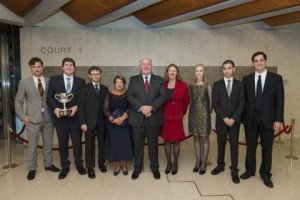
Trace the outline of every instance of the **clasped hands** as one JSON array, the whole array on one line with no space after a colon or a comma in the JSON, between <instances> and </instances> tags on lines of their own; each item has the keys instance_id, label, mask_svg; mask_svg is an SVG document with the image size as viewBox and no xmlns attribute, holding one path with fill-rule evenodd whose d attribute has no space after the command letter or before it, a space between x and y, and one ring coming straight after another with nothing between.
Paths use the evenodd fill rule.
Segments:
<instances>
[{"instance_id":1,"label":"clasped hands","mask_svg":"<svg viewBox=\"0 0 300 200\"><path fill-rule=\"evenodd\" d=\"M68 109L71 111L71 112L69 116L70 117L74 116L77 111L78 107L76 105ZM54 113L55 114L57 118L61 118L60 114L59 114L61 110L60 108L55 108Z\"/></svg>"},{"instance_id":2,"label":"clasped hands","mask_svg":"<svg viewBox=\"0 0 300 200\"><path fill-rule=\"evenodd\" d=\"M153 110L152 106L148 105L145 105L141 107L140 110L146 117L150 117L152 114L152 110Z\"/></svg>"},{"instance_id":3,"label":"clasped hands","mask_svg":"<svg viewBox=\"0 0 300 200\"><path fill-rule=\"evenodd\" d=\"M234 125L235 121L234 119L226 117L226 118L223 119L224 122L227 126L232 127Z\"/></svg>"}]
</instances>

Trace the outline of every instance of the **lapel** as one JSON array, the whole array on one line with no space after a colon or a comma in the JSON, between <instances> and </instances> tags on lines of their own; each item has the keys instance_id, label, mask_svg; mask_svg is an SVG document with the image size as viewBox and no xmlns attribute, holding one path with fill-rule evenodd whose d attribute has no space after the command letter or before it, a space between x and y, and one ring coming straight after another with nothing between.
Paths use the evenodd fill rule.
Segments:
<instances>
[{"instance_id":1,"label":"lapel","mask_svg":"<svg viewBox=\"0 0 300 200\"><path fill-rule=\"evenodd\" d=\"M250 89L250 94L253 100L255 100L255 73L254 73L250 75L250 79L249 79L250 81L249 88L250 86L249 91Z\"/></svg>"},{"instance_id":2,"label":"lapel","mask_svg":"<svg viewBox=\"0 0 300 200\"><path fill-rule=\"evenodd\" d=\"M145 91L144 92L147 97L147 93L146 92L144 80L142 74L140 74L139 78L138 76L138 81L137 86L138 84L141 88L140 87L141 91ZM151 83L153 76L151 76L151 80L150 81L148 94L149 94L151 87Z\"/></svg>"},{"instance_id":3,"label":"lapel","mask_svg":"<svg viewBox=\"0 0 300 200\"><path fill-rule=\"evenodd\" d=\"M263 97L265 93L265 91L267 91L271 84L270 77L271 79L270 74L271 73L267 72L265 81L263 89L262 96Z\"/></svg>"},{"instance_id":4,"label":"lapel","mask_svg":"<svg viewBox=\"0 0 300 200\"><path fill-rule=\"evenodd\" d=\"M154 86L156 83L155 75L151 74L150 84L149 85L148 95L149 97L149 93L150 95L153 90Z\"/></svg>"},{"instance_id":5,"label":"lapel","mask_svg":"<svg viewBox=\"0 0 300 200\"><path fill-rule=\"evenodd\" d=\"M38 89L35 84L34 79L32 76L29 80L30 80L30 84L29 87L32 88L33 88L33 90L34 94L40 97L40 95Z\"/></svg>"},{"instance_id":6,"label":"lapel","mask_svg":"<svg viewBox=\"0 0 300 200\"><path fill-rule=\"evenodd\" d=\"M222 96L224 96L228 99L230 99L230 97L228 95L225 80L224 82L224 77L221 81L221 90L223 94ZM231 92L232 94L232 89ZM233 84L232 85L233 87ZM231 94L230 95L231 97Z\"/></svg>"}]
</instances>

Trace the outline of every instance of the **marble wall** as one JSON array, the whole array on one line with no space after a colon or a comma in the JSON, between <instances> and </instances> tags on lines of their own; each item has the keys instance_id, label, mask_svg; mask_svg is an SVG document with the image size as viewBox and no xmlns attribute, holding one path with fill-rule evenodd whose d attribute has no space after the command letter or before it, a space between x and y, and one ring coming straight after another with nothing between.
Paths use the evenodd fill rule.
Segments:
<instances>
[{"instance_id":1,"label":"marble wall","mask_svg":"<svg viewBox=\"0 0 300 200\"><path fill-rule=\"evenodd\" d=\"M248 70L251 65L251 55L256 51L264 51L268 56L268 66L276 66L279 74L283 75L285 87L285 120L288 121L292 118L298 118L300 111L298 104L300 96L299 88L300 80L296 77L300 70L299 66L300 60L299 52L300 46L300 31L281 31L269 30L265 31L255 30L165 30L155 29L151 30L139 29L112 29L90 28L36 28L23 28L21 31L21 51L22 77L28 76L31 73L27 64L29 59L34 56L41 57L49 73L61 73L61 62L64 57L71 57L76 60L77 70L83 74L87 74L87 68L92 65L103 66L103 81L110 86L114 70L117 73L123 73L127 76L133 75L138 73L138 66L140 58L147 56L152 58L154 66L161 66L156 69L158 74L162 74L164 67L171 63L174 63L181 67L182 71L190 73L191 68L200 62L207 66L212 66L207 68L212 73L219 73L218 68L210 68L220 66L224 60L231 59L235 62L237 66L244 66L241 71ZM296 123L296 128L295 133L299 132L300 126ZM50 67L54 67L50 72Z\"/></svg>"}]
</instances>

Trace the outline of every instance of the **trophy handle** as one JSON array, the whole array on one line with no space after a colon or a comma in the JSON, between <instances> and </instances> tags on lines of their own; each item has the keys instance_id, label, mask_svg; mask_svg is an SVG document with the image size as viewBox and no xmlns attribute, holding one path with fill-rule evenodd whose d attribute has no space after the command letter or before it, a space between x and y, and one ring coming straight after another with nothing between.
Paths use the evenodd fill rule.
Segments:
<instances>
[{"instance_id":1,"label":"trophy handle","mask_svg":"<svg viewBox=\"0 0 300 200\"><path fill-rule=\"evenodd\" d=\"M57 94L55 94L55 99L60 100L60 98L58 97L61 97Z\"/></svg>"},{"instance_id":2,"label":"trophy handle","mask_svg":"<svg viewBox=\"0 0 300 200\"><path fill-rule=\"evenodd\" d=\"M70 93L71 94L67 94L67 95L69 99L70 102L72 98L73 100L74 95Z\"/></svg>"}]
</instances>

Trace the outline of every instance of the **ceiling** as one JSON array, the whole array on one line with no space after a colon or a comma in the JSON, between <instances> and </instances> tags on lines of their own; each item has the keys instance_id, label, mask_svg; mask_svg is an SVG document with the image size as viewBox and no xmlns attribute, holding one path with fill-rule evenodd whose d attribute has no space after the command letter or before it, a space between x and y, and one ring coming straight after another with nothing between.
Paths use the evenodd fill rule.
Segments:
<instances>
[{"instance_id":1,"label":"ceiling","mask_svg":"<svg viewBox=\"0 0 300 200\"><path fill-rule=\"evenodd\" d=\"M195 20L200 22L205 25L205 28L225 28L254 23L261 23L265 29L288 29L292 27L300 30L300 0L28 0L24 1L14 0L0 0L0 22L24 26L35 26L59 13L63 13L77 23L86 27L100 27L124 18L131 17L135 18L148 28L161 28Z\"/></svg>"}]
</instances>

